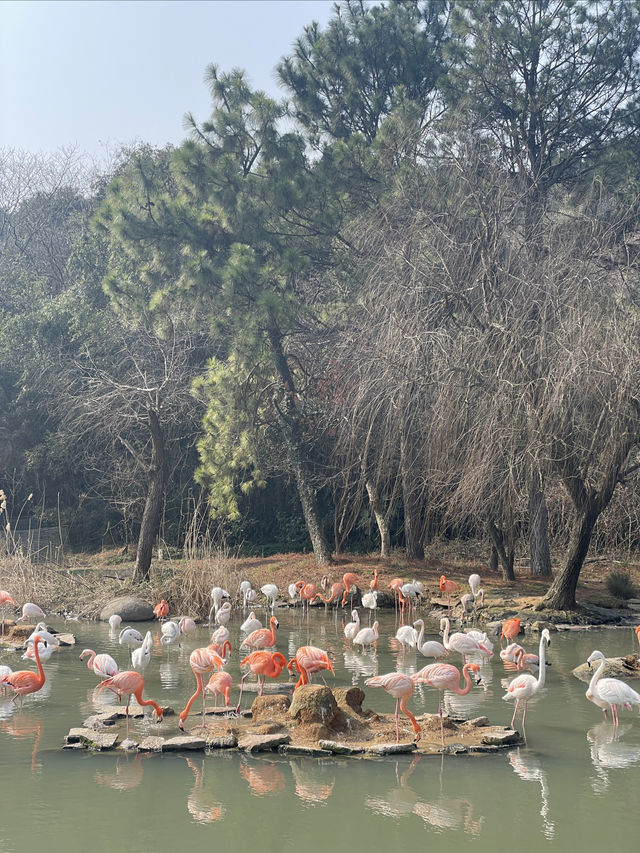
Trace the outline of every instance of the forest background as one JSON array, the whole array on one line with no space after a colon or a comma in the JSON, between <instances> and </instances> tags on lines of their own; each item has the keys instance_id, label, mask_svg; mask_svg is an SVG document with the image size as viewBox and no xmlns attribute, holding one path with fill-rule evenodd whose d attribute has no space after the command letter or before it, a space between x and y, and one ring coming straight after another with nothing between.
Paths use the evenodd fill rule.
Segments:
<instances>
[{"instance_id":1,"label":"forest background","mask_svg":"<svg viewBox=\"0 0 640 853\"><path fill-rule=\"evenodd\" d=\"M478 547L506 581L513 580L516 555L546 586L545 604L564 611L575 607L578 580L590 547L631 562L638 549L640 408L639 365L640 3L560 0L407 0L378 4L349 1L338 4L325 29L311 23L276 69L284 96L280 102L250 88L242 71L207 68L212 116L202 124L187 115L188 139L179 147L126 146L99 175L72 150L44 156L0 150L0 475L5 551L14 555L24 526L64 530L65 549L135 548L134 584L148 581L154 549L193 558L212 548L250 555L312 550L321 568L343 553L398 552L420 562L444 543Z\"/></svg>"}]
</instances>

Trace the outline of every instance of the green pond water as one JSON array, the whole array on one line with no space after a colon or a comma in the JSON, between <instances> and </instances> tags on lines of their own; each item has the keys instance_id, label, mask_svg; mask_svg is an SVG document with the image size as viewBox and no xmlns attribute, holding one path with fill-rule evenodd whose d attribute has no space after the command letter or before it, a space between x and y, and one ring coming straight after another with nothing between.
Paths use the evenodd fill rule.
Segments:
<instances>
[{"instance_id":1,"label":"green pond water","mask_svg":"<svg viewBox=\"0 0 640 853\"><path fill-rule=\"evenodd\" d=\"M640 834L640 718L625 710L617 732L585 697L586 686L570 674L597 647L608 657L633 652L635 640L632 628L553 633L545 689L528 705L526 746L486 756L403 756L375 759L290 757L274 754L249 756L234 752L149 755L62 751L65 734L92 713L117 702L107 690L95 698L96 678L77 657L84 647L111 653L122 669L130 669L128 654L105 625L49 619L50 626L76 634L77 646L59 650L45 665L47 681L41 692L25 698L23 709L0 695L0 851L132 851L136 853L191 850L338 851L421 849L495 851L508 844L522 851L561 849L636 851ZM279 610L278 649L290 658L299 645L312 644L328 649L337 675L327 674L328 684L363 686L367 677L397 670L412 673L429 661L413 653L402 654L388 641L396 629L394 613L381 614L378 650L360 653L348 646L342 634L343 616L318 608L305 618L300 610ZM202 625L178 647L155 648L146 676L145 696L180 710L193 690L194 680L187 661L191 650L208 642L210 630ZM505 670L497 653L482 668L483 685L464 697L445 695L445 705L457 714L486 715L493 725L509 724L513 705L502 700L502 680L514 677ZM176 716L156 726L150 713L144 720L132 721L132 734L178 735ZM438 693L421 687L408 703L416 714L437 711ZM395 701L383 691L366 688L365 707L393 714ZM229 627L234 650L229 668L237 684L241 611L235 611ZM0 662L17 669L34 667L14 652L2 651ZM537 636L523 638L528 651L537 651ZM158 623L136 627L160 635ZM268 613L263 609L256 613L266 625ZM460 657L453 654L448 661L460 667ZM244 707L249 707L253 696L245 693Z\"/></svg>"}]
</instances>

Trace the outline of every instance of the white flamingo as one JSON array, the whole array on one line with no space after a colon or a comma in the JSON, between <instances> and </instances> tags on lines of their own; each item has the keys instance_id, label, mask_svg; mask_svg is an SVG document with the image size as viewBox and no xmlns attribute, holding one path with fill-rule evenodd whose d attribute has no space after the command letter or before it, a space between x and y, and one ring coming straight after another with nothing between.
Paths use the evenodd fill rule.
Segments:
<instances>
[{"instance_id":1,"label":"white flamingo","mask_svg":"<svg viewBox=\"0 0 640 853\"><path fill-rule=\"evenodd\" d=\"M371 614L377 607L377 598L378 594L376 590L372 590L362 595L361 602L362 606L369 610L369 619L371 619Z\"/></svg>"},{"instance_id":2,"label":"white flamingo","mask_svg":"<svg viewBox=\"0 0 640 853\"><path fill-rule=\"evenodd\" d=\"M360 630L360 620L358 611L354 609L351 612L352 619L353 621L344 626L344 635L346 639L353 642L353 641Z\"/></svg>"},{"instance_id":3,"label":"white flamingo","mask_svg":"<svg viewBox=\"0 0 640 853\"><path fill-rule=\"evenodd\" d=\"M32 642L37 634L40 636L50 645L60 646L60 641L56 636L47 630L46 623L44 622L39 622L33 632L29 636L26 641L26 643ZM42 659L42 650L40 650L40 656Z\"/></svg>"},{"instance_id":4,"label":"white flamingo","mask_svg":"<svg viewBox=\"0 0 640 853\"><path fill-rule=\"evenodd\" d=\"M22 608L22 615L16 619L16 623L30 619L41 619L46 618L46 615L42 609L37 605L31 602L26 602Z\"/></svg>"},{"instance_id":5,"label":"white flamingo","mask_svg":"<svg viewBox=\"0 0 640 853\"><path fill-rule=\"evenodd\" d=\"M133 669L143 671L149 665L151 658L151 652L153 644L152 635L150 631L147 631L142 644L139 648L134 649L132 652L131 658ZM166 623L163 623L163 628Z\"/></svg>"},{"instance_id":6,"label":"white flamingo","mask_svg":"<svg viewBox=\"0 0 640 853\"><path fill-rule=\"evenodd\" d=\"M87 667L102 679L110 678L117 674L119 670L117 662L110 655L105 653L97 654L91 649L83 649L79 659L83 659L86 655L90 656Z\"/></svg>"},{"instance_id":7,"label":"white flamingo","mask_svg":"<svg viewBox=\"0 0 640 853\"><path fill-rule=\"evenodd\" d=\"M232 606L231 602L225 601L221 606L217 613L216 612L215 620L217 624L222 626L227 624L229 621L231 616Z\"/></svg>"},{"instance_id":8,"label":"white flamingo","mask_svg":"<svg viewBox=\"0 0 640 853\"><path fill-rule=\"evenodd\" d=\"M430 641L424 641L424 619L418 619L413 624L414 629L420 626L416 641L416 648L423 656L438 659L449 654L449 653L442 643L434 640Z\"/></svg>"},{"instance_id":9,"label":"white flamingo","mask_svg":"<svg viewBox=\"0 0 640 853\"><path fill-rule=\"evenodd\" d=\"M410 625L401 625L397 630L395 636L396 641L402 645L403 653L408 648L415 648L417 638L418 634L414 627Z\"/></svg>"},{"instance_id":10,"label":"white flamingo","mask_svg":"<svg viewBox=\"0 0 640 853\"><path fill-rule=\"evenodd\" d=\"M118 614L112 614L108 620L110 628L113 632L117 631L120 626L122 621L122 617Z\"/></svg>"},{"instance_id":11,"label":"white flamingo","mask_svg":"<svg viewBox=\"0 0 640 853\"><path fill-rule=\"evenodd\" d=\"M370 646L374 647L379 637L378 628L379 623L376 620L371 628L363 628L355 635L353 642L354 645L360 645L363 651L365 646Z\"/></svg>"},{"instance_id":12,"label":"white flamingo","mask_svg":"<svg viewBox=\"0 0 640 853\"><path fill-rule=\"evenodd\" d=\"M143 641L143 635L136 629L128 626L121 630L118 640L120 645L125 645L129 647L132 654L133 649L139 647Z\"/></svg>"},{"instance_id":13,"label":"white flamingo","mask_svg":"<svg viewBox=\"0 0 640 853\"><path fill-rule=\"evenodd\" d=\"M164 621L161 626L161 644L167 646L179 641L181 632L179 623L172 621Z\"/></svg>"},{"instance_id":14,"label":"white flamingo","mask_svg":"<svg viewBox=\"0 0 640 853\"><path fill-rule=\"evenodd\" d=\"M461 654L465 664L466 660L466 655L471 653L476 652L488 657L492 656L493 652L466 633L458 632L449 635L450 625L448 617L443 617L440 622L440 631L444 628L443 645L450 651L455 651Z\"/></svg>"},{"instance_id":15,"label":"white flamingo","mask_svg":"<svg viewBox=\"0 0 640 853\"><path fill-rule=\"evenodd\" d=\"M241 627L241 631L248 634L255 630L258 630L262 628L262 624L259 619L256 618L254 610L253 612L252 610L246 620L242 623Z\"/></svg>"},{"instance_id":16,"label":"white flamingo","mask_svg":"<svg viewBox=\"0 0 640 853\"><path fill-rule=\"evenodd\" d=\"M601 678L606 664L606 658L600 650L594 650L587 660L588 666L599 660L599 665L590 682L588 692L593 693L593 698L589 698L601 707L600 702L607 703L611 712L614 726L619 726L618 711L619 705L631 711L634 705L640 706L640 695L627 684L619 679L615 678ZM541 670L544 664L541 657ZM595 698L601 701L595 702Z\"/></svg>"},{"instance_id":17,"label":"white flamingo","mask_svg":"<svg viewBox=\"0 0 640 853\"><path fill-rule=\"evenodd\" d=\"M502 698L507 701L515 701L514 711L510 726L513 727L519 705L523 702L523 715L522 719L523 737L525 733L525 723L527 703L529 699L543 688L545 681L545 656L546 646L551 643L549 631L545 628L541 633L539 648L540 671L537 678L528 673L521 674L512 680L508 685L507 692Z\"/></svg>"},{"instance_id":18,"label":"white flamingo","mask_svg":"<svg viewBox=\"0 0 640 853\"><path fill-rule=\"evenodd\" d=\"M228 629L225 625L221 625L211 634L211 643L218 644L221 646L230 639L230 633Z\"/></svg>"},{"instance_id":19,"label":"white flamingo","mask_svg":"<svg viewBox=\"0 0 640 853\"><path fill-rule=\"evenodd\" d=\"M277 596L279 591L277 586L273 583L269 583L261 586L261 591L267 600L267 603L271 608L273 610L275 606Z\"/></svg>"},{"instance_id":20,"label":"white flamingo","mask_svg":"<svg viewBox=\"0 0 640 853\"><path fill-rule=\"evenodd\" d=\"M210 595L212 599L212 606L209 612L209 621L210 623L212 614L217 614L221 606L223 598L230 599L230 595L228 591L219 586L214 586L211 590Z\"/></svg>"}]
</instances>

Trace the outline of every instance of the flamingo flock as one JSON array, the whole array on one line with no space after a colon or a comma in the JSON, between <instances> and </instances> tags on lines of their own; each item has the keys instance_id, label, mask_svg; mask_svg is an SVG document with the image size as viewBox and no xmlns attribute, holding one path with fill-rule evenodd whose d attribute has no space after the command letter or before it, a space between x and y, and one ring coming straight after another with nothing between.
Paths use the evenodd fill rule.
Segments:
<instances>
[{"instance_id":1,"label":"flamingo flock","mask_svg":"<svg viewBox=\"0 0 640 853\"><path fill-rule=\"evenodd\" d=\"M425 587L417 581L407 583L398 578L390 584L402 622L392 639L404 649L397 666L404 666L405 655L433 658L434 662L412 672L374 673L364 681L366 687L381 688L396 701L394 714L396 743L400 742L400 711L409 720L415 743L422 737L421 723L408 706L418 687L437 689L441 744L445 748L443 698L446 691L463 697L482 684L481 667L493 656L493 644L485 631L452 631L450 615L440 619L441 640L425 639L425 620L421 618L404 625L404 616L417 608ZM229 593L221 587L211 589L212 615L217 625L208 645L193 650L188 658L195 680L195 689L178 716L178 726L182 731L194 703L202 697L202 727L206 720L206 696L222 697L225 711L240 713L245 680L252 674L257 678L259 696L264 692L266 679L277 679L284 673L295 679L294 691L309 684L316 673L335 674L334 663L326 650L314 645L301 645L289 659L277 648L279 622L273 612L264 628L254 609L242 623L240 666L246 670L240 679L238 704L231 706L232 676L225 669L233 651L228 626L235 609ZM152 706L157 723L164 721L164 709L152 698L143 698L145 683L143 672L152 660L154 641L151 630L144 635L128 625L118 632L118 644L129 648L132 668L121 670L111 655L84 648L79 659L87 658L87 668L99 678L96 696L106 689L127 700L125 710L127 735L129 731L129 706L133 696L141 707ZM499 628L500 658L506 668L516 669L517 675L508 682L503 700L515 702L510 726L513 730L520 709L522 734L524 738L528 701L544 691L548 649L552 639L547 627L541 631L537 656L514 641L524 632L520 617L506 619ZM41 620L27 640L26 659L35 661L36 670L12 671L10 667L0 665L0 690L13 692L13 702L39 691L46 681L44 665L60 642ZM620 679L604 677L606 658L600 650L592 651L587 662L593 673L585 696L618 726L620 711L640 709L640 694ZM295 581L289 591L291 602L302 601L305 616L314 601L346 607L358 592L359 576L348 572L332 585L326 575L318 586L304 581ZM359 646L363 659L377 657L377 645L381 638L379 619L370 626L362 626L357 607L350 610L351 619L342 630L346 650ZM164 598L154 609L154 617L160 622L159 645L170 647L197 628L191 617L169 619L170 608ZM377 607L379 581L377 571L360 600L372 611ZM239 587L243 611L256 602L258 593L247 580ZM279 593L275 583L261 586L267 610L274 611ZM45 618L44 610L29 601L21 609L20 621ZM478 574L468 578L473 602L485 602ZM461 587L443 575L438 588L449 595ZM0 594L4 632L5 605L17 606L13 597L3 589ZM440 658L459 654L462 669ZM118 616L109 620L111 631L118 631L122 620ZM461 622L469 612L461 596ZM634 632L640 645L640 624ZM482 662L466 661L475 654Z\"/></svg>"}]
</instances>

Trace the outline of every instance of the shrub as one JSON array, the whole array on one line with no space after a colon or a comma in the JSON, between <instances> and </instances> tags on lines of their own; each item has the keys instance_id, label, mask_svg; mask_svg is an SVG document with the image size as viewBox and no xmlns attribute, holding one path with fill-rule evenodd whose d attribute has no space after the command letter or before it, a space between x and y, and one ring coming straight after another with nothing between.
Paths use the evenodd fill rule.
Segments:
<instances>
[{"instance_id":1,"label":"shrub","mask_svg":"<svg viewBox=\"0 0 640 853\"><path fill-rule=\"evenodd\" d=\"M608 591L617 599L624 600L635 597L635 589L628 573L623 571L613 571L606 576L605 584Z\"/></svg>"}]
</instances>

